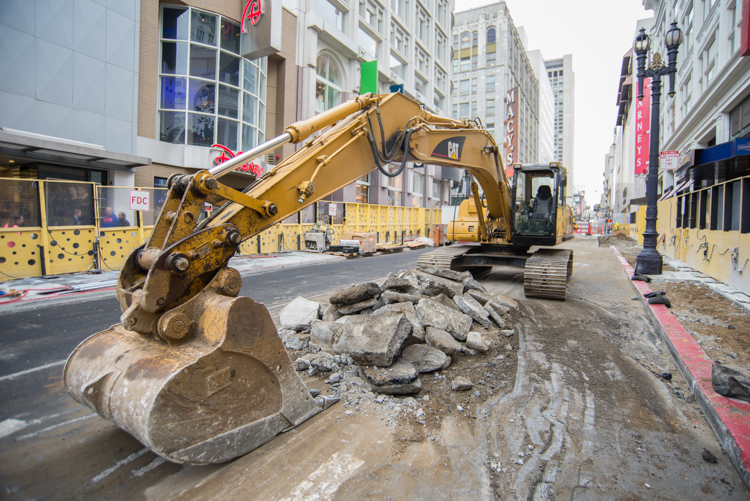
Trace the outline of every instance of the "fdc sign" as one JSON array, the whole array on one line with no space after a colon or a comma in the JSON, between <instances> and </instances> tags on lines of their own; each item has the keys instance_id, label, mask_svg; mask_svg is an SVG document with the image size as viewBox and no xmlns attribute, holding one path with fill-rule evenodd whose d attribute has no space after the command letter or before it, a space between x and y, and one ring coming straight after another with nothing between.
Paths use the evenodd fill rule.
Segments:
<instances>
[{"instance_id":1,"label":"fdc sign","mask_svg":"<svg viewBox=\"0 0 750 501\"><path fill-rule=\"evenodd\" d=\"M150 210L150 192L146 191L130 190L130 201L129 206L130 210L145 211Z\"/></svg>"}]
</instances>

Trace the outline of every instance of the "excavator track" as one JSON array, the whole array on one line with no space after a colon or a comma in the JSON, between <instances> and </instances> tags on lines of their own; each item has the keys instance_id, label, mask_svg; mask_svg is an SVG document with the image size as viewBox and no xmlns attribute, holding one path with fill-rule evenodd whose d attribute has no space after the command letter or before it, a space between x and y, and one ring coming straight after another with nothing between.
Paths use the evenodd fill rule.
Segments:
<instances>
[{"instance_id":1,"label":"excavator track","mask_svg":"<svg viewBox=\"0 0 750 501\"><path fill-rule=\"evenodd\" d=\"M524 272L524 293L528 297L548 298L566 300L567 284L571 278L573 263L573 251L566 249L539 249L527 260Z\"/></svg>"},{"instance_id":2,"label":"excavator track","mask_svg":"<svg viewBox=\"0 0 750 501\"><path fill-rule=\"evenodd\" d=\"M466 245L453 245L449 246L441 247L435 250L421 254L417 261L417 265L428 265L443 268L450 269L452 261L457 257L468 252L473 247Z\"/></svg>"}]
</instances>

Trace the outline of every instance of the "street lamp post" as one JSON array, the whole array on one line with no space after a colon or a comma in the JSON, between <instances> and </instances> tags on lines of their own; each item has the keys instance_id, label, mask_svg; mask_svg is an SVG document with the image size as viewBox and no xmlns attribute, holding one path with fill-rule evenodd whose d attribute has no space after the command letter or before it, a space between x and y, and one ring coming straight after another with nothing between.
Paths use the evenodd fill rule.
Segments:
<instances>
[{"instance_id":1,"label":"street lamp post","mask_svg":"<svg viewBox=\"0 0 750 501\"><path fill-rule=\"evenodd\" d=\"M657 210L657 192L659 149L659 117L661 86L661 76L669 75L669 96L673 97L675 93L674 88L678 48L682 40L682 33L674 21L665 37L669 64L665 65L660 54L656 51L647 69L646 64L647 54L650 47L650 38L643 27L635 39L634 50L636 54L638 67L638 99L642 101L644 78L651 78L651 97L652 101L651 110L649 165L647 183L647 200L646 227L643 233L643 250L638 254L635 271L640 274L661 274L663 265L661 254L656 250L656 246L658 234L656 230Z\"/></svg>"}]
</instances>

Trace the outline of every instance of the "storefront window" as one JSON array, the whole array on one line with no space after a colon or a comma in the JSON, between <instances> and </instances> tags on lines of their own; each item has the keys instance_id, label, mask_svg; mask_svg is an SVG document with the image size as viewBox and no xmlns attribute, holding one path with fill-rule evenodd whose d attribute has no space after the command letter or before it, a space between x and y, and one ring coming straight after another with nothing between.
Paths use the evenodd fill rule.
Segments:
<instances>
[{"instance_id":1,"label":"storefront window","mask_svg":"<svg viewBox=\"0 0 750 501\"><path fill-rule=\"evenodd\" d=\"M164 7L162 17L159 105L159 139L165 142L209 147L216 142L236 151L250 149L264 140L266 67L265 58L252 61L239 57L241 32L239 25L221 16L192 8Z\"/></svg>"},{"instance_id":2,"label":"storefront window","mask_svg":"<svg viewBox=\"0 0 750 501\"><path fill-rule=\"evenodd\" d=\"M54 226L94 225L94 218L92 185L88 184L59 182L45 182L45 198L47 225Z\"/></svg>"},{"instance_id":3,"label":"storefront window","mask_svg":"<svg viewBox=\"0 0 750 501\"><path fill-rule=\"evenodd\" d=\"M39 184L37 181L28 181L16 179L7 179L5 180L0 180L0 228L25 227L36 227L41 226L39 210L39 194L38 190Z\"/></svg>"}]
</instances>

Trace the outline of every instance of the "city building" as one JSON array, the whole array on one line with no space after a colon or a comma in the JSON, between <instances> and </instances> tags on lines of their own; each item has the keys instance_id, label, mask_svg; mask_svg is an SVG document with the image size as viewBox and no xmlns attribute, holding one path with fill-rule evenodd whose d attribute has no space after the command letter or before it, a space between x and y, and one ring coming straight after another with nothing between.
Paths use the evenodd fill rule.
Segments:
<instances>
[{"instance_id":1,"label":"city building","mask_svg":"<svg viewBox=\"0 0 750 501\"><path fill-rule=\"evenodd\" d=\"M615 170L616 132L615 133L615 137L608 151L605 155L604 163L603 182L603 188L600 203L600 207L607 212L611 211L613 207L615 185L614 187L615 180L614 175Z\"/></svg>"},{"instance_id":2,"label":"city building","mask_svg":"<svg viewBox=\"0 0 750 501\"><path fill-rule=\"evenodd\" d=\"M538 162L540 110L539 83L526 52L521 36L515 26L505 2L499 2L487 6L456 13L453 29L453 100L452 117L460 119L479 118L493 134L504 152L503 157L507 169L515 163L531 163Z\"/></svg>"},{"instance_id":3,"label":"city building","mask_svg":"<svg viewBox=\"0 0 750 501\"><path fill-rule=\"evenodd\" d=\"M421 103L429 112L447 117L450 109L450 38L452 20L453 0L316 0L296 3L290 10L300 21L298 28L300 62L298 70L301 116L308 117L326 110L360 93L360 64L367 61L377 61L378 87L380 93L389 93L391 86L403 85L403 93ZM333 201L433 208L449 203L451 179L458 180L459 170L429 165L415 168L410 161L401 176L389 178L376 171L328 197Z\"/></svg>"},{"instance_id":4,"label":"city building","mask_svg":"<svg viewBox=\"0 0 750 501\"><path fill-rule=\"evenodd\" d=\"M568 185L573 186L575 182L574 147L574 121L575 77L572 67L572 55L568 54L560 58L545 61L546 70L551 83L554 100L554 147L553 156L555 161L560 162L567 168L569 179Z\"/></svg>"},{"instance_id":5,"label":"city building","mask_svg":"<svg viewBox=\"0 0 750 501\"><path fill-rule=\"evenodd\" d=\"M613 218L619 224L634 223L639 206L646 204L646 173L636 174L636 153L638 148L640 159L648 158L647 151L647 134L642 131L650 129L650 123L639 123L640 130L636 131L637 109L651 109L647 101L637 101L637 63L631 47L623 56L617 92L616 103L618 111L615 126L614 156L613 161L614 167L613 182L611 182ZM649 31L653 24L653 17L637 21L633 36L634 40L641 27ZM640 143L636 144L636 137L640 137ZM642 114L642 121L648 115Z\"/></svg>"},{"instance_id":6,"label":"city building","mask_svg":"<svg viewBox=\"0 0 750 501\"><path fill-rule=\"evenodd\" d=\"M550 79L547 72L541 51L537 50L527 52L532 67L539 83L539 125L537 159L541 163L547 163L555 161L554 152L554 145L555 135L554 130L555 100Z\"/></svg>"}]
</instances>

